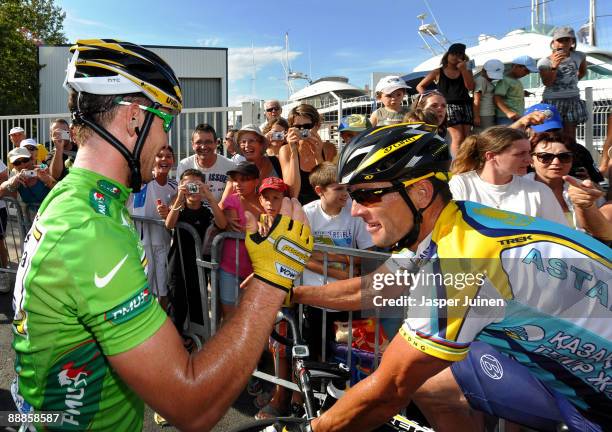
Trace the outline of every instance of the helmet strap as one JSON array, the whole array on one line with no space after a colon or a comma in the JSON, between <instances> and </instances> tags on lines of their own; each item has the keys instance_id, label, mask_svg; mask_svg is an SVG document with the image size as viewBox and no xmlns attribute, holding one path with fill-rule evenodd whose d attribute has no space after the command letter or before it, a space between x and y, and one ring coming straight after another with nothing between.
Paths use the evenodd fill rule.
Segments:
<instances>
[{"instance_id":1,"label":"helmet strap","mask_svg":"<svg viewBox=\"0 0 612 432\"><path fill-rule=\"evenodd\" d=\"M136 131L138 138L132 153L113 135L104 128L93 121L84 113L79 110L72 113L73 120L77 123L85 124L97 133L101 137L117 150L124 158L127 161L130 172L129 186L135 194L140 191L142 184L142 177L140 167L140 157L147 136L154 119L154 114L149 112L145 113L145 118L142 129Z\"/></svg>"},{"instance_id":2,"label":"helmet strap","mask_svg":"<svg viewBox=\"0 0 612 432\"><path fill-rule=\"evenodd\" d=\"M436 198L438 191L434 189L434 193L429 203L423 208L417 210L417 209L408 194L406 188L401 188L399 193L402 197L413 214L413 226L411 230L394 245L393 250L395 251L399 251L403 249L408 248L416 242L419 234L423 217L423 212L428 208L429 208ZM394 181L393 184L401 184L401 181Z\"/></svg>"}]
</instances>

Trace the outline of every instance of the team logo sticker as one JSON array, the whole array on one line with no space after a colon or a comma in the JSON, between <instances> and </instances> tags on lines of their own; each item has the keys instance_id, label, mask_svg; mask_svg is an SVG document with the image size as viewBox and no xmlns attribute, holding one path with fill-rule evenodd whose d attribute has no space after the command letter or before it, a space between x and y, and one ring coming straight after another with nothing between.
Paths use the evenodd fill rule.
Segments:
<instances>
[{"instance_id":1,"label":"team logo sticker","mask_svg":"<svg viewBox=\"0 0 612 432\"><path fill-rule=\"evenodd\" d=\"M108 216L110 216L110 199L104 194L94 189L90 191L90 195L89 198L90 204L94 210L98 213Z\"/></svg>"},{"instance_id":2,"label":"team logo sticker","mask_svg":"<svg viewBox=\"0 0 612 432\"><path fill-rule=\"evenodd\" d=\"M98 189L104 193L109 195L114 198L119 198L121 191L117 186L110 182L105 180L98 180L97 185Z\"/></svg>"},{"instance_id":3,"label":"team logo sticker","mask_svg":"<svg viewBox=\"0 0 612 432\"><path fill-rule=\"evenodd\" d=\"M495 219L507 225L516 226L527 226L531 224L535 221L535 218L530 216L513 213L487 207L482 207L473 209L474 213L493 219Z\"/></svg>"},{"instance_id":4,"label":"team logo sticker","mask_svg":"<svg viewBox=\"0 0 612 432\"><path fill-rule=\"evenodd\" d=\"M485 374L491 378L495 380L500 380L503 376L503 370L502 366L498 360L493 356L489 354L485 354L480 357L480 365Z\"/></svg>"}]
</instances>

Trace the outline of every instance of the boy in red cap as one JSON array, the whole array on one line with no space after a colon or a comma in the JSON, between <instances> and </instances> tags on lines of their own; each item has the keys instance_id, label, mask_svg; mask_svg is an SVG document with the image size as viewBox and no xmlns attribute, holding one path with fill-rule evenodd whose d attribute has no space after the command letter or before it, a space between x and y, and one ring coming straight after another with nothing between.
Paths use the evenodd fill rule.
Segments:
<instances>
[{"instance_id":1,"label":"boy in red cap","mask_svg":"<svg viewBox=\"0 0 612 432\"><path fill-rule=\"evenodd\" d=\"M284 197L289 197L289 187L283 180L277 177L268 177L263 180L258 190L260 203L264 210L264 213L262 213L259 225L259 231L262 236L266 235L276 216L280 211L282 201Z\"/></svg>"}]
</instances>

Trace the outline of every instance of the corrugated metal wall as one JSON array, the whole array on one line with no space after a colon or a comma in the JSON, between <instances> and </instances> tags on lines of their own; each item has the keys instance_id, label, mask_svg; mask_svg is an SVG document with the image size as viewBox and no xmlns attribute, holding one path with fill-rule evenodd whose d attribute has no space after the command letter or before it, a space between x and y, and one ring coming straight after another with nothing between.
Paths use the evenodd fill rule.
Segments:
<instances>
[{"instance_id":1,"label":"corrugated metal wall","mask_svg":"<svg viewBox=\"0 0 612 432\"><path fill-rule=\"evenodd\" d=\"M185 108L199 108L206 107L227 106L227 49L211 48L153 47L148 48L164 59L173 69L185 87ZM44 66L39 73L40 81L40 114L67 112L66 93L62 86L64 80L66 67L70 58L69 46L40 46L39 51L39 63Z\"/></svg>"}]
</instances>

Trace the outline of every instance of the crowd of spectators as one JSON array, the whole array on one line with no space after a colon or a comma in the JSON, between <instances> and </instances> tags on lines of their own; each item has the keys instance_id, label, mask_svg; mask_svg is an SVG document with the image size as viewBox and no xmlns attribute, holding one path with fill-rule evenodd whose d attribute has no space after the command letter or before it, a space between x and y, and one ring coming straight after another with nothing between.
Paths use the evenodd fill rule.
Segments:
<instances>
[{"instance_id":1,"label":"crowd of spectators","mask_svg":"<svg viewBox=\"0 0 612 432\"><path fill-rule=\"evenodd\" d=\"M575 142L576 125L585 121L584 101L580 101L576 83L585 73L584 54L575 51L575 34L565 26L553 32L551 55L537 62L525 55L514 59L506 73L502 61L490 59L475 79L463 44L452 44L438 69L434 70L417 86L418 93L409 108L402 105L408 86L398 76L386 76L376 85L376 97L383 105L369 116L357 114L341 119L338 130L345 144L369 128L403 122L425 122L449 142L449 151L453 157L451 187L454 199L475 201L492 207L542 218L588 232L603 241L612 241L612 203L598 184L611 173L612 125L608 122L608 134L598 168L583 147ZM134 216L162 220L164 224L138 224L149 261L149 285L182 333L186 328L187 315L192 322L204 322L196 265L196 249L192 235L175 228L180 221L193 227L203 241L203 258L209 258L213 236L223 231L245 233L248 212L257 217L264 232L271 224L284 196L297 198L305 209L316 243L369 250L374 245L362 219L351 216L351 203L345 186L336 182L337 147L320 137L321 117L313 106L305 104L294 107L284 119L280 102L273 99L264 103L266 121L259 126L250 124L238 129L229 128L224 137L224 155L217 152L217 130L209 124L198 124L191 134L192 155L175 162L173 148L166 146L155 156L154 179L129 199L129 207ZM8 154L8 166L0 161L0 196L19 197L26 204L40 203L59 180L67 174L78 152L67 121L56 119L49 126L53 149L50 153L17 126L8 133L14 147ZM239 299L240 285L253 272L243 241L225 240L222 248L217 291L224 320L231 316ZM339 254L314 253L303 275L303 283L313 285L349 277L349 257ZM525 110L524 90L519 78L539 71L545 86L544 101ZM259 398L260 417L286 414L289 397L280 387L268 397ZM312 335L321 335L319 313L311 311L308 317ZM6 231L7 211L4 202L0 201L0 236ZM4 241L0 241L0 264L6 268L9 259ZM287 360L276 365L280 375L287 374ZM354 272L359 272L359 260L354 260ZM435 81L437 90L424 90ZM176 164L176 178L170 174Z\"/></svg>"}]
</instances>

